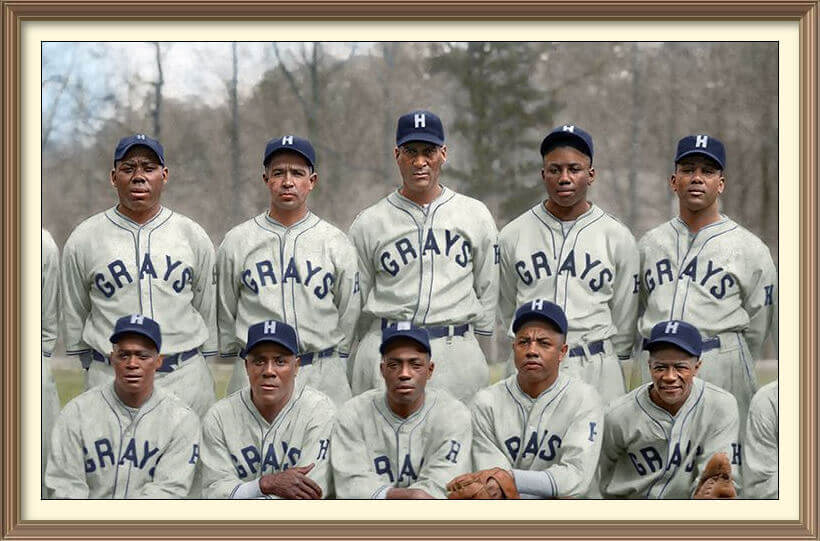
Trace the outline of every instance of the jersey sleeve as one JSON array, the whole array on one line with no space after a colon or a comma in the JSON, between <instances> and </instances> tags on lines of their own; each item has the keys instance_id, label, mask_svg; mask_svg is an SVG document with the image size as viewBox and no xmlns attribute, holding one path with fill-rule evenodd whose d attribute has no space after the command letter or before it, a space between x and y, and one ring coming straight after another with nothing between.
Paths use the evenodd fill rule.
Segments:
<instances>
[{"instance_id":1,"label":"jersey sleeve","mask_svg":"<svg viewBox=\"0 0 820 541\"><path fill-rule=\"evenodd\" d=\"M495 327L496 308L498 300L499 276L498 232L493 218L486 207L481 204L481 209L484 216L481 216L481 236L473 247L473 287L482 309L474 323L476 334L488 336L492 335Z\"/></svg>"},{"instance_id":2,"label":"jersey sleeve","mask_svg":"<svg viewBox=\"0 0 820 541\"><path fill-rule=\"evenodd\" d=\"M631 234L625 231L613 255L616 261L615 280L613 287L613 297L608 301L613 324L618 331L612 338L614 348L620 359L630 358L636 332L639 298L639 284L640 258L635 241Z\"/></svg>"},{"instance_id":3,"label":"jersey sleeve","mask_svg":"<svg viewBox=\"0 0 820 541\"><path fill-rule=\"evenodd\" d=\"M91 303L89 289L85 279L85 267L82 255L82 250L76 237L76 231L69 238L64 248L61 267L62 319L62 332L67 354L74 355L90 350L89 345L85 343L82 336L85 322L91 310Z\"/></svg>"},{"instance_id":4,"label":"jersey sleeve","mask_svg":"<svg viewBox=\"0 0 820 541\"><path fill-rule=\"evenodd\" d=\"M236 489L245 482L240 477L230 456L230 451L226 442L222 425L222 420L218 414L218 410L212 407L204 417L202 423L202 444L200 462L202 478L202 494L205 499L226 499L231 498Z\"/></svg>"},{"instance_id":5,"label":"jersey sleeve","mask_svg":"<svg viewBox=\"0 0 820 541\"><path fill-rule=\"evenodd\" d=\"M343 249L337 258L336 264L337 272L337 279L333 286L333 299L339 315L339 328L344 337L338 348L341 355L345 356L349 354L362 304L361 298L356 249L346 240L342 243Z\"/></svg>"},{"instance_id":6,"label":"jersey sleeve","mask_svg":"<svg viewBox=\"0 0 820 541\"><path fill-rule=\"evenodd\" d=\"M744 293L743 305L749 317L749 325L744 334L754 360L759 360L762 353L763 344L773 328L777 307L777 273L768 248L759 241L759 249L754 251L750 254L754 259L748 263L754 269Z\"/></svg>"},{"instance_id":7,"label":"jersey sleeve","mask_svg":"<svg viewBox=\"0 0 820 541\"><path fill-rule=\"evenodd\" d=\"M721 390L726 398L725 402L716 408L713 417L719 424L712 434L706 435L703 447L703 453L697 457L695 471L690 489L690 495L694 494L700 478L710 458L716 453L726 453L731 463L733 480L736 487L742 487L741 472L741 449L739 439L739 417L736 399L727 392Z\"/></svg>"},{"instance_id":8,"label":"jersey sleeve","mask_svg":"<svg viewBox=\"0 0 820 541\"><path fill-rule=\"evenodd\" d=\"M602 437L602 445L597 468L596 477L599 484L600 493L604 498L611 497L610 485L611 485L617 461L625 454L625 450L622 439L616 427L616 424L610 420L611 410L608 410L605 416Z\"/></svg>"},{"instance_id":9,"label":"jersey sleeve","mask_svg":"<svg viewBox=\"0 0 820 541\"><path fill-rule=\"evenodd\" d=\"M198 267L195 272L192 305L200 314L208 330L208 338L202 348L203 356L211 356L216 354L218 350L218 343L216 313L216 291L215 258L213 245L203 230L202 232L203 238L199 240L198 253Z\"/></svg>"},{"instance_id":10,"label":"jersey sleeve","mask_svg":"<svg viewBox=\"0 0 820 541\"><path fill-rule=\"evenodd\" d=\"M743 445L743 461L742 465L743 479L743 497L758 499L778 499L778 423L776 403L759 391L751 401L746 424Z\"/></svg>"},{"instance_id":11,"label":"jersey sleeve","mask_svg":"<svg viewBox=\"0 0 820 541\"><path fill-rule=\"evenodd\" d=\"M371 463L368 459L367 446L362 430L361 424L363 420L357 418L356 412L348 409L340 411L335 418L331 436L332 448L330 457L336 497L340 499L371 499L380 491L385 488L386 484L375 471Z\"/></svg>"},{"instance_id":12,"label":"jersey sleeve","mask_svg":"<svg viewBox=\"0 0 820 541\"><path fill-rule=\"evenodd\" d=\"M236 278L236 267L235 256L230 246L230 232L217 249L215 271L217 284L216 288L217 300L217 319L219 351L221 357L233 357L239 353L241 345L236 336L236 321L240 291L238 282Z\"/></svg>"},{"instance_id":13,"label":"jersey sleeve","mask_svg":"<svg viewBox=\"0 0 820 541\"><path fill-rule=\"evenodd\" d=\"M313 416L305 432L304 440L302 444L302 453L298 462L297 466L306 466L312 463L315 464L313 469L306 475L316 483L322 488L322 497L327 498L330 492L332 480L330 461L330 440L334 417L335 407L330 399L324 398L313 408Z\"/></svg>"},{"instance_id":14,"label":"jersey sleeve","mask_svg":"<svg viewBox=\"0 0 820 541\"><path fill-rule=\"evenodd\" d=\"M369 293L374 285L375 275L375 269L372 263L366 240L366 232L362 223L361 215L359 215L350 227L349 236L356 252L359 292L361 307L364 307L367 301ZM369 323L369 318L363 317L359 317L357 323L354 327L353 340L357 340L363 336L367 331L367 326Z\"/></svg>"},{"instance_id":15,"label":"jersey sleeve","mask_svg":"<svg viewBox=\"0 0 820 541\"><path fill-rule=\"evenodd\" d=\"M455 403L447 407L447 417L441 416L434 425L432 441L428 443L424 459L424 463L419 473L417 481L407 487L422 489L435 498L446 499L446 484L457 476L470 471L471 467L471 456L472 435L469 411L461 403Z\"/></svg>"},{"instance_id":16,"label":"jersey sleeve","mask_svg":"<svg viewBox=\"0 0 820 541\"><path fill-rule=\"evenodd\" d=\"M499 285L498 308L501 321L506 329L510 329L515 311L517 307L517 286L518 284L514 258L510 252L509 242L505 239L504 230L499 236Z\"/></svg>"},{"instance_id":17,"label":"jersey sleeve","mask_svg":"<svg viewBox=\"0 0 820 541\"><path fill-rule=\"evenodd\" d=\"M81 413L75 402L69 402L58 417L53 428L45 476L45 481L49 498L56 499L87 499L89 495L89 487L86 479L85 464L85 457L87 450L84 446L78 424Z\"/></svg>"},{"instance_id":18,"label":"jersey sleeve","mask_svg":"<svg viewBox=\"0 0 820 541\"><path fill-rule=\"evenodd\" d=\"M198 416L190 410L186 409L186 413L177 424L173 431L173 435L156 465L153 474L153 480L142 487L134 497L144 499L173 499L185 498L190 491L200 453L201 443L201 429Z\"/></svg>"},{"instance_id":19,"label":"jersey sleeve","mask_svg":"<svg viewBox=\"0 0 820 541\"><path fill-rule=\"evenodd\" d=\"M472 444L471 453L474 469L479 470L497 467L509 469L513 466L506 455L497 447L493 427L492 410L485 401L486 396L478 395L472 407Z\"/></svg>"},{"instance_id":20,"label":"jersey sleeve","mask_svg":"<svg viewBox=\"0 0 820 541\"><path fill-rule=\"evenodd\" d=\"M57 337L59 321L59 313L60 265L58 248L50 234L43 229L42 236L42 266L41 289L42 294L41 305L41 323L42 327L41 338L42 353L46 356L50 356L53 351Z\"/></svg>"}]
</instances>

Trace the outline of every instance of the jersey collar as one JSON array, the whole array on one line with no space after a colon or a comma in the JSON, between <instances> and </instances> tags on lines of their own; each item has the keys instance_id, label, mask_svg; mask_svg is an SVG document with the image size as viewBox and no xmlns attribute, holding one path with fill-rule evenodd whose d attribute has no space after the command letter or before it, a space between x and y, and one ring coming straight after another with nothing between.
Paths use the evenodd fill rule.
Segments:
<instances>
[{"instance_id":1,"label":"jersey collar","mask_svg":"<svg viewBox=\"0 0 820 541\"><path fill-rule=\"evenodd\" d=\"M117 210L117 204L115 206L106 211L106 215L110 220L119 225L130 230L135 230L144 229L151 230L162 224L174 212L162 205L158 213L144 224L140 224L132 220Z\"/></svg>"},{"instance_id":2,"label":"jersey collar","mask_svg":"<svg viewBox=\"0 0 820 541\"><path fill-rule=\"evenodd\" d=\"M548 211L545 206L545 200L532 207L532 212L542 219L546 223L553 227L560 229L561 227L561 220ZM604 211L590 201L590 208L575 220L576 224L581 224L587 221L599 217Z\"/></svg>"},{"instance_id":3,"label":"jersey collar","mask_svg":"<svg viewBox=\"0 0 820 541\"><path fill-rule=\"evenodd\" d=\"M402 195L397 188L396 190L390 193L387 197L390 202L404 209L425 213L424 208L420 205ZM450 199L454 196L454 192L441 183L440 185L442 190L438 197L432 201L427 208L428 213Z\"/></svg>"}]
</instances>

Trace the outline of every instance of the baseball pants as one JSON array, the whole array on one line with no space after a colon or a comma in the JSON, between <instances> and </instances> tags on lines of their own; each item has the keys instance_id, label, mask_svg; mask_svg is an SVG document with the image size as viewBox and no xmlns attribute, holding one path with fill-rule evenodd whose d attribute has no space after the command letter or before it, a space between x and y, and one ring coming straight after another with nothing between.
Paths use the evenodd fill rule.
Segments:
<instances>
[{"instance_id":1,"label":"baseball pants","mask_svg":"<svg viewBox=\"0 0 820 541\"><path fill-rule=\"evenodd\" d=\"M324 358L314 353L311 364L300 365L297 375L296 382L297 387L307 385L327 395L339 407L352 396L346 373L346 364L349 359L340 357L338 352L334 352ZM227 387L226 396L231 394L250 384L245 367L245 360L240 357L236 357L232 374Z\"/></svg>"},{"instance_id":2,"label":"baseball pants","mask_svg":"<svg viewBox=\"0 0 820 541\"><path fill-rule=\"evenodd\" d=\"M432 387L445 389L458 399L468 405L477 391L489 385L489 369L483 353L473 332L469 329L461 336L447 336L431 339L431 357L435 365L433 374L428 384ZM353 394L357 395L373 388L384 388L385 384L380 372L381 320L377 319L360 341L353 360L353 368L351 376Z\"/></svg>"},{"instance_id":3,"label":"baseball pants","mask_svg":"<svg viewBox=\"0 0 820 541\"><path fill-rule=\"evenodd\" d=\"M166 391L173 393L190 407L201 418L216 401L213 377L205 359L199 351L194 356L178 365L175 370L168 372L156 372L155 381L156 385ZM114 371L112 366L104 362L92 361L86 373L86 389L109 383L114 380Z\"/></svg>"},{"instance_id":4,"label":"baseball pants","mask_svg":"<svg viewBox=\"0 0 820 541\"><path fill-rule=\"evenodd\" d=\"M41 498L47 498L47 493L44 481L46 462L51 444L51 432L61 408L55 381L46 356L41 356Z\"/></svg>"}]
</instances>

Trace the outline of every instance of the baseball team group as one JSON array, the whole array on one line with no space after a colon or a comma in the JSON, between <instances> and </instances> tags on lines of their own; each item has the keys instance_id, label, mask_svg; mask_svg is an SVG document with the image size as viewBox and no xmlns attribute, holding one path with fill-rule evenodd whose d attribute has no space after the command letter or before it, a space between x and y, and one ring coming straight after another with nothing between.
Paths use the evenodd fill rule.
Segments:
<instances>
[{"instance_id":1,"label":"baseball team group","mask_svg":"<svg viewBox=\"0 0 820 541\"><path fill-rule=\"evenodd\" d=\"M261 178L269 194L269 208L228 231L217 250L200 224L160 204L169 176L163 145L143 133L122 138L115 148L109 180L117 195L116 205L83 221L70 233L61 256L51 235L42 231L42 496L46 498L155 498L419 499L608 498L661 499L778 497L778 381L758 388L756 369L766 339L777 339L777 274L769 249L759 238L719 211L727 155L723 143L708 134L680 138L669 178L645 189L675 191L679 216L648 231L638 243L627 227L587 198L595 177L592 135L575 124L562 125L549 132L540 145L544 199L499 230L486 205L439 182L448 154L442 122L433 112L417 110L398 118L394 153L402 185L357 216L347 234L308 210L308 198L319 181L319 163L312 142L290 134L270 140L264 149ZM49 363L58 334L83 366L86 390L61 408ZM487 353L497 318L512 339L511 350L497 360L508 372L491 385ZM217 401L207 357L218 355L234 361L226 397Z\"/></svg>"}]
</instances>

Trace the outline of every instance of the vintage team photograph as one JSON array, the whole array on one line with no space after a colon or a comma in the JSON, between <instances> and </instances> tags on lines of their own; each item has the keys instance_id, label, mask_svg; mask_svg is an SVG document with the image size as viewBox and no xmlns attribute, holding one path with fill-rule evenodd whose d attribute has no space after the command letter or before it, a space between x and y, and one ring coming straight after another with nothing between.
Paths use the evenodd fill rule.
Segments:
<instances>
[{"instance_id":1,"label":"vintage team photograph","mask_svg":"<svg viewBox=\"0 0 820 541\"><path fill-rule=\"evenodd\" d=\"M41 499L746 499L778 499L778 223L779 193L778 42L702 42L54 42L42 43Z\"/></svg>"}]
</instances>

